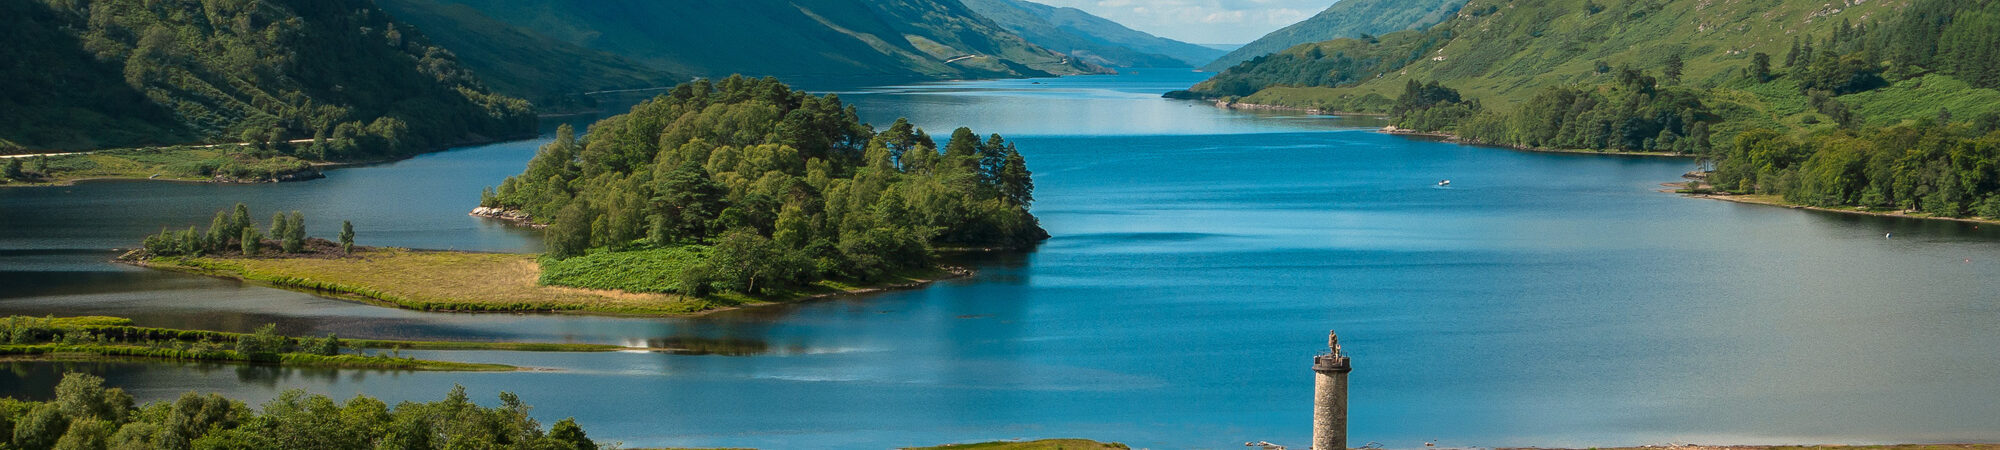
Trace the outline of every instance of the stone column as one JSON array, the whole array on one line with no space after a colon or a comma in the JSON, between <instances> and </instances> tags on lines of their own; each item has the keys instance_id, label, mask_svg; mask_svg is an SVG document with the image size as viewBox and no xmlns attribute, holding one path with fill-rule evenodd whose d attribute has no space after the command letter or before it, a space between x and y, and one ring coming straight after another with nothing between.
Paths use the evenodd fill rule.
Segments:
<instances>
[{"instance_id":1,"label":"stone column","mask_svg":"<svg viewBox=\"0 0 2000 450\"><path fill-rule=\"evenodd\" d=\"M1314 423L1312 450L1347 450L1347 387L1348 375L1351 370L1350 362L1338 343L1336 334L1329 332L1329 351L1314 358L1313 370L1315 374Z\"/></svg>"}]
</instances>

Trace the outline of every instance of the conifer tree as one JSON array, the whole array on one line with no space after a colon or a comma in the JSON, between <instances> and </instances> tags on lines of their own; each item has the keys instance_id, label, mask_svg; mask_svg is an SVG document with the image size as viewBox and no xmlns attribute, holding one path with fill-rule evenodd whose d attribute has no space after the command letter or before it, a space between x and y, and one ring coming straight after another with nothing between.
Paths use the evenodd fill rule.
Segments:
<instances>
[{"instance_id":1,"label":"conifer tree","mask_svg":"<svg viewBox=\"0 0 2000 450\"><path fill-rule=\"evenodd\" d=\"M355 233L352 225L350 221L343 221L341 230L339 237L343 253L351 254L354 242Z\"/></svg>"},{"instance_id":2,"label":"conifer tree","mask_svg":"<svg viewBox=\"0 0 2000 450\"><path fill-rule=\"evenodd\" d=\"M271 221L267 235L273 238L282 240L285 236L289 235L287 228L288 223L285 215L281 212L274 212Z\"/></svg>"},{"instance_id":3,"label":"conifer tree","mask_svg":"<svg viewBox=\"0 0 2000 450\"><path fill-rule=\"evenodd\" d=\"M286 228L286 233L283 238L283 243L284 251L288 253L297 253L303 250L306 236L303 214L298 211L293 211L290 216Z\"/></svg>"},{"instance_id":4,"label":"conifer tree","mask_svg":"<svg viewBox=\"0 0 2000 450\"><path fill-rule=\"evenodd\" d=\"M244 256L254 256L260 251L261 237L255 228L244 228L241 233L239 245L241 252Z\"/></svg>"}]
</instances>

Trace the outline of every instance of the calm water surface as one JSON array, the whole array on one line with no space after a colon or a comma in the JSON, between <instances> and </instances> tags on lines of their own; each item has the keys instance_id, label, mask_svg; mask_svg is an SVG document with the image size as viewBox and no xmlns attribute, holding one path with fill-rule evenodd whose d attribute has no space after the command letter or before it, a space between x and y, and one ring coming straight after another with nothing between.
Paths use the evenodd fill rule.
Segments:
<instances>
[{"instance_id":1,"label":"calm water surface","mask_svg":"<svg viewBox=\"0 0 2000 450\"><path fill-rule=\"evenodd\" d=\"M309 183L239 186L130 182L0 190L0 314L125 315L147 325L243 331L273 321L287 332L392 338L585 342L711 348L715 355L423 352L423 356L551 368L554 372L460 374L309 370L203 365L15 363L0 371L0 394L47 398L62 371L96 372L149 401L196 389L260 401L292 387L343 397L363 393L393 401L437 399L456 382L487 400L503 389L520 393L546 423L573 415L597 437L633 445L873 448L1022 437L1086 437L1154 448L1233 448L1258 439L1303 446L1310 434L1310 357L1336 328L1353 355L1352 441L1392 447L1705 443L2000 441L2000 231L1967 225L1837 215L1686 199L1653 191L1692 167L1684 160L1537 154L1414 140L1366 132L1380 120L1237 113L1156 97L1201 79L1190 72L1122 76L932 84L839 92L875 124L906 115L938 137L961 125L1015 139L1037 173L1037 214L1055 237L1033 253L979 257L979 276L915 291L685 319L436 314L377 308L226 281L141 270L103 262L160 226L205 225L213 211L241 200L258 212L302 209L316 234L330 235L337 220L354 220L362 244L500 251L536 251L536 234L466 216L481 188L519 171L541 140L466 148L383 165L340 170Z\"/></svg>"}]
</instances>

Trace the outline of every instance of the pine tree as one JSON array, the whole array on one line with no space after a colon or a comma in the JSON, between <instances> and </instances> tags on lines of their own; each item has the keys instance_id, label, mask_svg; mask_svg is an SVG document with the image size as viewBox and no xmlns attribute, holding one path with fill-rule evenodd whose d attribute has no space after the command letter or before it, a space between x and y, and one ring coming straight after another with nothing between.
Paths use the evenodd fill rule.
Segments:
<instances>
[{"instance_id":1,"label":"pine tree","mask_svg":"<svg viewBox=\"0 0 2000 450\"><path fill-rule=\"evenodd\" d=\"M339 235L340 242L342 246L343 253L351 254L353 246L355 234L352 225L350 221L343 221L341 231Z\"/></svg>"},{"instance_id":2,"label":"pine tree","mask_svg":"<svg viewBox=\"0 0 2000 450\"><path fill-rule=\"evenodd\" d=\"M1788 68L1797 64L1801 49L1800 46L1800 42L1797 36L1794 36L1790 49L1786 55L1785 59L1784 66Z\"/></svg>"},{"instance_id":3,"label":"pine tree","mask_svg":"<svg viewBox=\"0 0 2000 450\"><path fill-rule=\"evenodd\" d=\"M241 233L240 238L240 247L241 253L245 256L254 256L259 252L261 245L261 237L255 228L244 228Z\"/></svg>"},{"instance_id":4,"label":"pine tree","mask_svg":"<svg viewBox=\"0 0 2000 450\"><path fill-rule=\"evenodd\" d=\"M1667 59L1662 70L1662 74L1667 84L1678 84L1680 80L1684 66L1684 62L1679 53L1670 53L1667 57Z\"/></svg>"},{"instance_id":5,"label":"pine tree","mask_svg":"<svg viewBox=\"0 0 2000 450\"><path fill-rule=\"evenodd\" d=\"M224 211L218 211L212 220L206 236L206 246L208 250L219 252L226 251L230 240L237 237L240 233L232 231L234 220Z\"/></svg>"},{"instance_id":6,"label":"pine tree","mask_svg":"<svg viewBox=\"0 0 2000 450\"><path fill-rule=\"evenodd\" d=\"M286 233L283 238L283 246L286 253L297 253L303 250L306 236L303 214L298 211L293 211L286 226Z\"/></svg>"},{"instance_id":7,"label":"pine tree","mask_svg":"<svg viewBox=\"0 0 2000 450\"><path fill-rule=\"evenodd\" d=\"M1770 59L1770 55L1760 52L1754 54L1751 69L1752 76L1760 82L1767 82L1771 80Z\"/></svg>"},{"instance_id":8,"label":"pine tree","mask_svg":"<svg viewBox=\"0 0 2000 450\"><path fill-rule=\"evenodd\" d=\"M1002 195L1014 204L1025 208L1033 202L1033 183L1031 177L1031 172L1027 169L1024 158L1017 152L1009 152L999 175Z\"/></svg>"},{"instance_id":9,"label":"pine tree","mask_svg":"<svg viewBox=\"0 0 2000 450\"><path fill-rule=\"evenodd\" d=\"M4 169L4 173L0 173L5 178L13 180L22 180L26 179L21 158L8 158Z\"/></svg>"},{"instance_id":10,"label":"pine tree","mask_svg":"<svg viewBox=\"0 0 2000 450\"><path fill-rule=\"evenodd\" d=\"M233 228L237 230L252 229L254 225L247 205L239 202L235 206L232 217L235 221Z\"/></svg>"},{"instance_id":11,"label":"pine tree","mask_svg":"<svg viewBox=\"0 0 2000 450\"><path fill-rule=\"evenodd\" d=\"M285 215L281 212L274 212L272 217L270 226L267 235L273 238L282 240L285 236L289 235L287 228L288 223Z\"/></svg>"}]
</instances>

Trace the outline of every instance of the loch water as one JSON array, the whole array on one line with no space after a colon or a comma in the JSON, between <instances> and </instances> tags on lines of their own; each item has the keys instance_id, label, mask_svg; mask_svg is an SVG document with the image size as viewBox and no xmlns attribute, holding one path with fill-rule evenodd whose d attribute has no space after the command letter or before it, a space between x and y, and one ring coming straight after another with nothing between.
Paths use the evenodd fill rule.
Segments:
<instances>
[{"instance_id":1,"label":"loch water","mask_svg":"<svg viewBox=\"0 0 2000 450\"><path fill-rule=\"evenodd\" d=\"M126 316L143 325L241 331L276 322L284 332L379 338L582 342L705 349L705 354L615 353L404 352L433 358L514 364L549 370L501 373L427 373L177 364L19 362L0 364L0 395L48 398L62 372L95 372L147 402L202 390L260 402L288 389L398 401L438 399L456 383L490 404L501 390L519 393L544 423L574 416L595 439L641 447L878 448L1014 438L1082 437L1152 448L1234 448L1261 439L1303 448L1310 434L1311 358L1335 329L1353 358L1350 443L1387 446L1604 446L1677 443L1868 443L2000 441L2000 230L1968 224L1833 214L1684 198L1656 191L1694 166L1686 159L1531 153L1379 134L1379 118L1240 112L1158 97L1203 76L1181 71L1143 71L1114 76L942 83L838 91L873 124L906 117L941 138L958 126L1007 135L1027 157L1037 184L1035 212L1054 237L1030 253L966 256L978 276L913 290L680 319L425 313L375 307L230 281L140 269L107 262L148 232L207 223L214 210L245 201L257 213L301 209L315 235L331 235L340 219L355 222L361 244L487 251L537 251L537 233L465 215L483 188L518 170L546 138L457 149L390 163L336 170L313 182L254 185L105 181L58 187L0 189L0 314Z\"/></svg>"}]
</instances>

